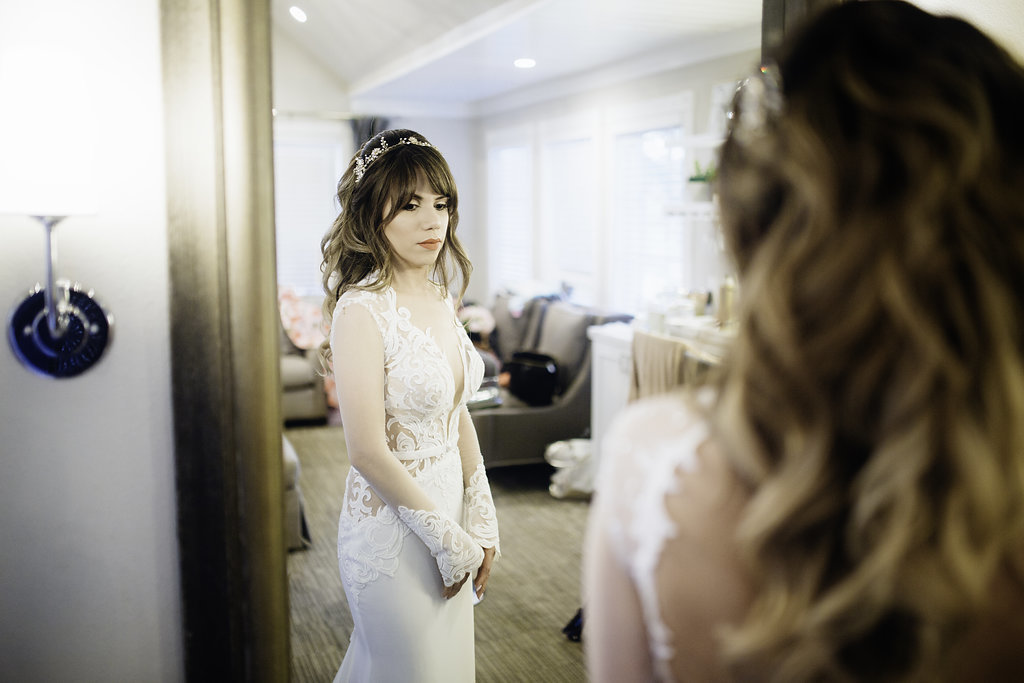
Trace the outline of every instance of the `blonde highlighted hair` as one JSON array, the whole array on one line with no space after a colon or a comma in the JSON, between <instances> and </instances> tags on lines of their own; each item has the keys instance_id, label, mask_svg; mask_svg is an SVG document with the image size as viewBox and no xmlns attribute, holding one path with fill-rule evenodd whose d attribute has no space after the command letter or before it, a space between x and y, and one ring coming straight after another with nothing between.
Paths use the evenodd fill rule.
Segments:
<instances>
[{"instance_id":1,"label":"blonde highlighted hair","mask_svg":"<svg viewBox=\"0 0 1024 683\"><path fill-rule=\"evenodd\" d=\"M751 491L737 541L755 584L754 602L744 622L723 635L724 651L734 674L774 680L918 680L933 677L949 644L985 609L994 578L1005 573L1024 581L1019 559L1024 540L1024 153L1024 69L992 41L962 20L934 17L906 3L882 0L842 4L824 11L784 47L779 59L784 107L757 131L732 132L723 147L717 180L724 230L741 275L743 308L737 342L719 383L714 429L737 476Z\"/></svg>"},{"instance_id":2,"label":"blonde highlighted hair","mask_svg":"<svg viewBox=\"0 0 1024 683\"><path fill-rule=\"evenodd\" d=\"M423 179L437 195L447 197L449 218L448 231L435 265L433 276L439 287L446 295L457 285L459 301L468 286L472 265L455 232L459 221L457 188L449 166L440 152L421 135L411 130L398 129L383 131L367 141L353 157L339 182L337 194L340 212L321 242L322 262L321 268L324 291L323 316L329 325L341 294L358 285L375 291L390 286L393 276L392 250L383 229L412 199L419 182ZM331 362L330 339L326 339L320 347L320 360L326 371Z\"/></svg>"}]
</instances>

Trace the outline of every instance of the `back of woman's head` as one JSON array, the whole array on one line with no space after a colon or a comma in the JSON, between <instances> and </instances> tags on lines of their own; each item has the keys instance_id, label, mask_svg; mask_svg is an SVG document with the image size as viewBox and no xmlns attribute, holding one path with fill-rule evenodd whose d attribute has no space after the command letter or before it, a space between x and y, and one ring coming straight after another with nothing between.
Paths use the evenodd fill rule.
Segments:
<instances>
[{"instance_id":1,"label":"back of woman's head","mask_svg":"<svg viewBox=\"0 0 1024 683\"><path fill-rule=\"evenodd\" d=\"M739 475L751 486L752 498L740 540L763 588L746 624L728 639L736 666L768 662L787 680L844 674L883 680L933 664L947 638L982 606L989 585L1011 546L1024 540L1024 320L1024 126L1024 71L1005 51L964 21L933 16L903 2L851 2L825 10L786 43L757 86L741 92L718 174L723 229L741 275L742 318L736 346L722 380L718 417L721 435Z\"/></svg>"},{"instance_id":2,"label":"back of woman's head","mask_svg":"<svg viewBox=\"0 0 1024 683\"><path fill-rule=\"evenodd\" d=\"M991 196L1019 186L1023 172L1024 126L1020 125L1024 71L1004 51L971 25L951 17L936 17L903 2L875 1L846 3L823 13L811 26L785 45L779 59L784 111L766 123L760 145L741 145L733 134L725 147L719 181L729 236L741 267L745 267L751 249L774 223L765 216L739 215L730 208L749 212L753 198L767 200L757 211L775 212L784 199L788 208L803 203L832 231L848 220L860 220L862 215L917 214L938 210L981 192L986 203L999 204L1001 199L1016 199L1014 191L1003 197ZM771 184L749 180L763 177L765 171ZM897 241L902 236L883 232Z\"/></svg>"}]
</instances>

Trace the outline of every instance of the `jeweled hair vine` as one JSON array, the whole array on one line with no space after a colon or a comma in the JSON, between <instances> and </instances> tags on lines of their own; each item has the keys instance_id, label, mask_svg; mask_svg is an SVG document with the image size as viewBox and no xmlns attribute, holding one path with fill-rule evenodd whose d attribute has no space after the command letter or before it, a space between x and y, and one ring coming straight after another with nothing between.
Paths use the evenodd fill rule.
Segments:
<instances>
[{"instance_id":1,"label":"jeweled hair vine","mask_svg":"<svg viewBox=\"0 0 1024 683\"><path fill-rule=\"evenodd\" d=\"M765 61L754 74L743 81L737 90L732 108L726 116L731 125L733 138L742 143L748 144L756 137L765 133L768 123L781 115L785 104L782 92L781 72L775 61Z\"/></svg>"},{"instance_id":2,"label":"jeweled hair vine","mask_svg":"<svg viewBox=\"0 0 1024 683\"><path fill-rule=\"evenodd\" d=\"M436 148L430 143L415 136L409 136L401 137L389 144L385 136L380 134L378 142L373 148L368 151L364 148L355 159L354 178L354 183L358 184L366 172L373 163L390 149L403 145L413 145ZM373 142L376 137L368 141L367 145Z\"/></svg>"}]
</instances>

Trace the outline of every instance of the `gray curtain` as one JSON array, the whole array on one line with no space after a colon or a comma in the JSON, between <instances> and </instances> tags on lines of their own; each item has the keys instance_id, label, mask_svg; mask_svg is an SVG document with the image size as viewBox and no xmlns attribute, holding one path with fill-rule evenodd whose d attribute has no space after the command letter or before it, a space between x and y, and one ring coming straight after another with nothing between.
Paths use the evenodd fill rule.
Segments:
<instances>
[{"instance_id":1,"label":"gray curtain","mask_svg":"<svg viewBox=\"0 0 1024 683\"><path fill-rule=\"evenodd\" d=\"M352 119L351 124L353 136L353 140L355 145L354 149L359 150L364 143L379 133L389 128L389 119L382 117L374 117L361 117Z\"/></svg>"}]
</instances>

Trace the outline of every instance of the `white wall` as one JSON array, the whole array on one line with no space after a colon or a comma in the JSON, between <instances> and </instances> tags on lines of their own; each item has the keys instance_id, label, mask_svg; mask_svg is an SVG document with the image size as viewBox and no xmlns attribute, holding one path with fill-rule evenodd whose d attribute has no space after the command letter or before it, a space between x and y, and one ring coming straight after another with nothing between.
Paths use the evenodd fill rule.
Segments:
<instances>
[{"instance_id":1,"label":"white wall","mask_svg":"<svg viewBox=\"0 0 1024 683\"><path fill-rule=\"evenodd\" d=\"M183 679L181 616L176 525L168 332L168 269L158 0L53 0L0 4L0 61L20 48L67 49L85 66L98 109L99 156L91 180L96 185L97 215L69 219L58 228L59 274L91 286L115 319L113 341L101 363L77 379L55 380L34 375L17 362L5 341L0 348L0 678L12 681L177 681ZM45 276L43 230L27 217L0 215L0 319L5 320L24 292ZM11 107L26 104L0 91L0 130ZM61 108L61 93L54 91L50 106ZM66 168L60 158L52 158L55 173Z\"/></svg>"},{"instance_id":2,"label":"white wall","mask_svg":"<svg viewBox=\"0 0 1024 683\"><path fill-rule=\"evenodd\" d=\"M1019 0L974 0L967 2L960 0L915 0L914 4L928 11L938 14L949 14L963 18L971 22L999 42L1019 60L1024 62L1024 3Z\"/></svg>"},{"instance_id":3,"label":"white wall","mask_svg":"<svg viewBox=\"0 0 1024 683\"><path fill-rule=\"evenodd\" d=\"M272 27L272 65L273 107L280 111L309 112L346 112L350 106L346 84L342 82L320 63L311 57L304 49L278 28Z\"/></svg>"}]
</instances>

